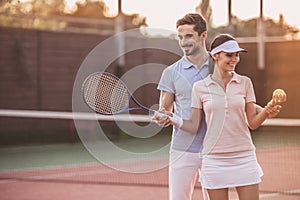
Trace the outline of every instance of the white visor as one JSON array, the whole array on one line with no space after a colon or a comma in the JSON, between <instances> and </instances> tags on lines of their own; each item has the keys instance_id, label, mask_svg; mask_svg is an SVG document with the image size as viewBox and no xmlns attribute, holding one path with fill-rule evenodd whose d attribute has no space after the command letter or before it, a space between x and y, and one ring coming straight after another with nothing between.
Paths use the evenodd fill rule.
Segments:
<instances>
[{"instance_id":1,"label":"white visor","mask_svg":"<svg viewBox=\"0 0 300 200\"><path fill-rule=\"evenodd\" d=\"M247 52L246 50L239 47L238 43L234 40L230 40L216 47L212 50L211 50L210 54L213 55L217 53L222 52L230 53L239 52L244 51L242 52Z\"/></svg>"}]
</instances>

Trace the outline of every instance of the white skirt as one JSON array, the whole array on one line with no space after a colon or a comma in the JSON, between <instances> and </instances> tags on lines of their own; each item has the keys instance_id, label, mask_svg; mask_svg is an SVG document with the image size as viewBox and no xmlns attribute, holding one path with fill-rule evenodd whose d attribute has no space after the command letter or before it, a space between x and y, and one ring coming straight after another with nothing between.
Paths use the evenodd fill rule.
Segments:
<instances>
[{"instance_id":1,"label":"white skirt","mask_svg":"<svg viewBox=\"0 0 300 200\"><path fill-rule=\"evenodd\" d=\"M215 154L203 155L202 161L202 165L200 179L201 184L203 188L210 189L217 189L235 187L256 184L261 182L261 177L263 173L261 168L257 161L255 151L245 151L243 152L227 153Z\"/></svg>"}]
</instances>

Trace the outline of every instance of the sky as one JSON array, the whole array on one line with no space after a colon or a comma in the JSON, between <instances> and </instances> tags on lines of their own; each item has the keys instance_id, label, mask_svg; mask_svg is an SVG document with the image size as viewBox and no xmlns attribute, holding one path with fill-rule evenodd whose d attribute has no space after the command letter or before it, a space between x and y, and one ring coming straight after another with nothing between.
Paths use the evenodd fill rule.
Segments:
<instances>
[{"instance_id":1,"label":"sky","mask_svg":"<svg viewBox=\"0 0 300 200\"><path fill-rule=\"evenodd\" d=\"M187 13L191 12L195 12L195 8L200 4L201 0L122 0L122 9L124 13L129 14L137 13L147 18L147 23L150 28L157 28L175 31L175 24L177 20ZM263 9L264 17L273 19L278 21L279 17L279 14L283 14L286 22L289 24L300 28L300 13L298 7L299 0L264 0ZM260 8L260 0L232 0L232 14L243 20L258 17ZM226 25L228 22L228 10L227 8L228 0L210 0L213 13L213 26ZM109 8L110 13L113 15L117 14L118 0L103 0ZM82 1L80 0L65 0L70 2L70 7L76 1Z\"/></svg>"}]
</instances>

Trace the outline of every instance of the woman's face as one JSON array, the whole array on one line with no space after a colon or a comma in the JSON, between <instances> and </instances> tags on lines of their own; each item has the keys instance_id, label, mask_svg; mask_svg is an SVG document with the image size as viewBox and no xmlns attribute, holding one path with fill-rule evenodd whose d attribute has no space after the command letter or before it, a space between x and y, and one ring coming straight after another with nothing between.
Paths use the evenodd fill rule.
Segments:
<instances>
[{"instance_id":1,"label":"woman's face","mask_svg":"<svg viewBox=\"0 0 300 200\"><path fill-rule=\"evenodd\" d=\"M234 71L237 64L239 63L240 59L239 52L229 53L224 52L220 52L220 53L214 55L215 62L220 69L220 70L227 71Z\"/></svg>"}]
</instances>

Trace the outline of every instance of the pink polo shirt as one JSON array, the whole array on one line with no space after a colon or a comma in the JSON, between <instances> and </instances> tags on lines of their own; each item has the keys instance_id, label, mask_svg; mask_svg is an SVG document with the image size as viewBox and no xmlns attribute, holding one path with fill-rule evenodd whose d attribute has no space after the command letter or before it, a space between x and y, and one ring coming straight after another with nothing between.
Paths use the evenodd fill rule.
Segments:
<instances>
[{"instance_id":1,"label":"pink polo shirt","mask_svg":"<svg viewBox=\"0 0 300 200\"><path fill-rule=\"evenodd\" d=\"M192 101L191 106L195 108L203 109L205 113L207 128L207 132L204 141L202 154L215 153L224 153L242 151L255 150L250 134L246 120L245 111L245 106L247 102L256 102L253 86L250 78L233 73L233 77L226 87L226 91L209 76L203 80L196 82L193 87L192 94Z\"/></svg>"}]
</instances>

